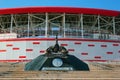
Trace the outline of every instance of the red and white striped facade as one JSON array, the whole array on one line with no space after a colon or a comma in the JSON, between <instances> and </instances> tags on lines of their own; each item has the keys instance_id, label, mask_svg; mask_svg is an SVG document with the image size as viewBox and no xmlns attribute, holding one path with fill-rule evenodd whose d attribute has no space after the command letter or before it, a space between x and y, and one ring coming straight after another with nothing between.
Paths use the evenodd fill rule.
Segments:
<instances>
[{"instance_id":1,"label":"red and white striped facade","mask_svg":"<svg viewBox=\"0 0 120 80\"><path fill-rule=\"evenodd\" d=\"M63 46L67 48L69 52L69 54L75 55L77 57L82 60L89 61L96 61L100 62L113 61L120 61L120 41L104 40L100 40L84 39L80 39L64 38L60 38L59 41L59 45ZM53 45L55 43L55 39L53 38L22 38L20 39L14 39L4 40L0 40L0 45L3 45L0 48L0 62L15 62L24 61L28 61L35 58L36 57L40 55L45 53L45 51L48 47Z\"/></svg>"},{"instance_id":2,"label":"red and white striped facade","mask_svg":"<svg viewBox=\"0 0 120 80\"><path fill-rule=\"evenodd\" d=\"M67 48L69 52L69 54L74 55L78 58L84 61L95 61L100 62L115 61L120 61L120 15L119 17L120 13L119 11L115 11L98 9L80 8L62 7L29 7L25 8L16 8L4 9L0 9L0 62L18 62L27 61L31 60L40 55L45 53L45 50L50 46L54 45L55 43L55 38L53 38L56 34L55 30L59 32L59 34L58 41L60 46L63 46ZM18 38L14 36L10 37L9 35L3 35L1 34L6 32L7 33L16 33L18 37Z\"/></svg>"}]
</instances>

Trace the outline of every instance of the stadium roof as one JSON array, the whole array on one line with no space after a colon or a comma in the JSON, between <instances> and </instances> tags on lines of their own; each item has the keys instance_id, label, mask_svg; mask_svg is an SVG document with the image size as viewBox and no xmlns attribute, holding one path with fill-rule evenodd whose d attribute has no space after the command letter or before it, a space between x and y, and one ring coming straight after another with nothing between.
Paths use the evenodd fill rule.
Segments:
<instances>
[{"instance_id":1,"label":"stadium roof","mask_svg":"<svg viewBox=\"0 0 120 80\"><path fill-rule=\"evenodd\" d=\"M23 7L19 8L8 8L0 9L0 15L9 14L17 14L32 13L46 13L44 12L53 13L69 13L82 14L80 13L87 14L99 15L108 16L119 16L120 15L120 11L107 10L101 9L88 8L84 8L72 7Z\"/></svg>"}]
</instances>

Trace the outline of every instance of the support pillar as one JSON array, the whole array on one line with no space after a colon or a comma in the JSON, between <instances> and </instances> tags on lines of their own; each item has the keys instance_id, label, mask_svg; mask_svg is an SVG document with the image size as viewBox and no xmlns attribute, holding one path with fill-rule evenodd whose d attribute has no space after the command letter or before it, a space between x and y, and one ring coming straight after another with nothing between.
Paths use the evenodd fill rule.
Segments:
<instances>
[{"instance_id":1,"label":"support pillar","mask_svg":"<svg viewBox=\"0 0 120 80\"><path fill-rule=\"evenodd\" d=\"M63 35L65 39L65 12L63 15L63 24L64 30L63 28L64 32Z\"/></svg>"},{"instance_id":2,"label":"support pillar","mask_svg":"<svg viewBox=\"0 0 120 80\"><path fill-rule=\"evenodd\" d=\"M83 24L83 14L81 14L81 35L83 39L84 37L84 32L83 29L84 31Z\"/></svg>"},{"instance_id":3,"label":"support pillar","mask_svg":"<svg viewBox=\"0 0 120 80\"><path fill-rule=\"evenodd\" d=\"M46 18L45 21L45 37L48 37L48 13L45 13Z\"/></svg>"},{"instance_id":4,"label":"support pillar","mask_svg":"<svg viewBox=\"0 0 120 80\"><path fill-rule=\"evenodd\" d=\"M30 25L30 15L28 13L28 22L27 33L27 37L29 37L29 33Z\"/></svg>"},{"instance_id":5,"label":"support pillar","mask_svg":"<svg viewBox=\"0 0 120 80\"><path fill-rule=\"evenodd\" d=\"M97 19L98 21L98 29L100 35L101 33L100 28L101 30L100 23L100 18L99 14Z\"/></svg>"},{"instance_id":6,"label":"support pillar","mask_svg":"<svg viewBox=\"0 0 120 80\"><path fill-rule=\"evenodd\" d=\"M115 26L115 18L114 16L112 22L113 20L113 34L116 35Z\"/></svg>"},{"instance_id":7,"label":"support pillar","mask_svg":"<svg viewBox=\"0 0 120 80\"><path fill-rule=\"evenodd\" d=\"M13 27L13 14L11 14L11 18L10 29L10 33L12 33Z\"/></svg>"}]
</instances>

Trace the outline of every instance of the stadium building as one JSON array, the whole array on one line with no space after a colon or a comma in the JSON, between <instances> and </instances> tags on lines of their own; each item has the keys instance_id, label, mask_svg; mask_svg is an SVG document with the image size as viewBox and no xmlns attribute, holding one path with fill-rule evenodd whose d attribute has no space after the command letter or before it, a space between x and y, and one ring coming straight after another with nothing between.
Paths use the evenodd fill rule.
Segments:
<instances>
[{"instance_id":1,"label":"stadium building","mask_svg":"<svg viewBox=\"0 0 120 80\"><path fill-rule=\"evenodd\" d=\"M66 47L69 52L69 54L73 55L80 59L84 61L107 62L113 62L120 61L120 12L118 11L107 10L99 9L86 8L66 7L24 7L20 8L14 8L0 9L0 62L18 62L29 61L44 53L47 48L55 43L55 37L57 33L58 35L59 41L59 45L62 46Z\"/></svg>"}]
</instances>

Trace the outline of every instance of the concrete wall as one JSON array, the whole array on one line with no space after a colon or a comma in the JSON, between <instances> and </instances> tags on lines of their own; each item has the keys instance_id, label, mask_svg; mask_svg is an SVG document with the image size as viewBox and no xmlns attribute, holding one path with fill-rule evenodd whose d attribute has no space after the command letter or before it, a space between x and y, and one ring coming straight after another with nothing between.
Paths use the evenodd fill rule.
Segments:
<instances>
[{"instance_id":1,"label":"concrete wall","mask_svg":"<svg viewBox=\"0 0 120 80\"><path fill-rule=\"evenodd\" d=\"M120 41L104 40L99 40L83 39L64 38L60 38L62 39L59 39L59 45L63 46L67 48L69 52L69 54L75 55L77 57L82 60L93 61L103 62L110 61L120 61ZM14 39L0 40L0 62L16 62L25 61L33 59L38 56L45 53L45 50L50 46L54 45L55 43L55 39L53 38L17 38L19 39Z\"/></svg>"}]
</instances>

